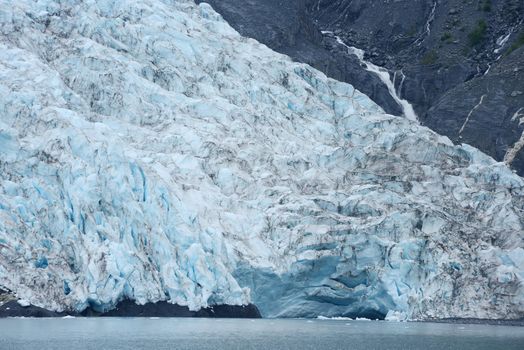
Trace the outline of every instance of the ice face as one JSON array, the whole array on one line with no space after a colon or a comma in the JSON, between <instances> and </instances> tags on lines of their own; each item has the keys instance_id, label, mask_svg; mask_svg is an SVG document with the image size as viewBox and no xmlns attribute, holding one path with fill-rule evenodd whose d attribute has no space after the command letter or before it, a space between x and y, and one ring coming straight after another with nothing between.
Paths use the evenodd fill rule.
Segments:
<instances>
[{"instance_id":1,"label":"ice face","mask_svg":"<svg viewBox=\"0 0 524 350\"><path fill-rule=\"evenodd\" d=\"M309 66L292 62L253 40L241 37L206 4L196 5L190 1L58 1L0 0L0 282L31 303L56 310L109 309L125 297L141 303L165 300L195 309L214 304L257 304L264 316L378 316L396 313L412 318L445 317L522 317L524 310L523 181L506 167L468 146L453 146L449 140L405 119L390 116L350 85L331 80Z\"/></svg>"}]
</instances>

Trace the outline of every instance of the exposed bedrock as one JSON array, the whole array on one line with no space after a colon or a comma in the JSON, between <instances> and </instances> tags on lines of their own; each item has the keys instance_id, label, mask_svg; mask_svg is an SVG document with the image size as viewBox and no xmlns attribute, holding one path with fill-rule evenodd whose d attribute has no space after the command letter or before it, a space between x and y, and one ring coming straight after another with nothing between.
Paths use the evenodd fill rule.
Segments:
<instances>
[{"instance_id":1,"label":"exposed bedrock","mask_svg":"<svg viewBox=\"0 0 524 350\"><path fill-rule=\"evenodd\" d=\"M256 306L251 304L243 306L231 305L216 305L211 307L203 308L197 311L192 311L186 306L182 306L165 302L149 303L142 305L138 305L133 301L128 300L118 303L113 309L106 312L101 312L88 308L79 313L75 310L58 312L31 305L23 306L16 301L12 300L0 306L0 318L7 317L64 317L68 316L83 317L194 317L217 318L261 318L260 314Z\"/></svg>"}]
</instances>

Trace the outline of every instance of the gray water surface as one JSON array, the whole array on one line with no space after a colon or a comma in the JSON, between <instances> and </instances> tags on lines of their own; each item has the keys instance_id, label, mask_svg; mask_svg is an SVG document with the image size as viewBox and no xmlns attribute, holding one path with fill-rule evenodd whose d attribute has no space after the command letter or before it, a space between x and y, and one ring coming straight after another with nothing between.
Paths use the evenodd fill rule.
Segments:
<instances>
[{"instance_id":1,"label":"gray water surface","mask_svg":"<svg viewBox=\"0 0 524 350\"><path fill-rule=\"evenodd\" d=\"M323 349L366 349L427 349L524 349L524 327L420 323L402 323L370 321L322 320L276 320L198 319L171 318L163 319L138 318L78 318L74 319L0 319L0 349L66 349L70 350L83 349L155 349L197 349L201 350L240 349Z\"/></svg>"}]
</instances>

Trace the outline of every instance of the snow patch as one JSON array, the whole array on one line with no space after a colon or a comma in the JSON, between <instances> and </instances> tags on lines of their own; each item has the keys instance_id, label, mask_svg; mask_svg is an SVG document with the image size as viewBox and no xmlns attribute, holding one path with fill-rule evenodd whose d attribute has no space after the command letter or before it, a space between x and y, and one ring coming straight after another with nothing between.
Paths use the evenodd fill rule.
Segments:
<instances>
[{"instance_id":1,"label":"snow patch","mask_svg":"<svg viewBox=\"0 0 524 350\"><path fill-rule=\"evenodd\" d=\"M31 306L31 305L30 301L23 299L19 299L18 301L17 299L17 303L21 306L23 307L27 307Z\"/></svg>"}]
</instances>

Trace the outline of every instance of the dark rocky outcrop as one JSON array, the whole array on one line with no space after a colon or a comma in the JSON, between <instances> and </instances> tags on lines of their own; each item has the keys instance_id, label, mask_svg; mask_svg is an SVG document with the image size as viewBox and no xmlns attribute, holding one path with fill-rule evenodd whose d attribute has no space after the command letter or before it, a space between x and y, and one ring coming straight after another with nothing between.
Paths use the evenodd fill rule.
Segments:
<instances>
[{"instance_id":1,"label":"dark rocky outcrop","mask_svg":"<svg viewBox=\"0 0 524 350\"><path fill-rule=\"evenodd\" d=\"M395 82L398 94L413 104L421 123L450 138L457 143L469 143L501 161L505 160L522 175L524 174L524 148L515 147L524 130L524 125L519 124L524 105L524 81L522 77L524 54L520 46L524 46L524 3L520 0L400 0L396 1L378 0L207 0L234 27L242 34L256 39L298 61L309 63L333 78L351 83L390 113L400 115L402 110L389 95L383 84L374 76L360 67L358 61L332 39L322 36L321 30L333 31L348 44L365 50L367 59L397 75Z\"/></svg>"},{"instance_id":2,"label":"dark rocky outcrop","mask_svg":"<svg viewBox=\"0 0 524 350\"><path fill-rule=\"evenodd\" d=\"M243 306L239 305L217 305L195 311L191 311L187 306L182 306L165 302L150 303L143 305L137 305L134 301L128 300L122 301L113 309L104 313L97 312L89 308L80 313L70 312L57 312L51 311L32 305L25 307L21 306L16 300L11 300L0 306L0 318L7 317L63 317L68 315L72 316L97 317L194 317L217 318L260 318L261 316L256 306L252 304Z\"/></svg>"},{"instance_id":3,"label":"dark rocky outcrop","mask_svg":"<svg viewBox=\"0 0 524 350\"><path fill-rule=\"evenodd\" d=\"M15 300L12 300L0 306L0 318L11 317L39 317L37 318L46 317L62 317L67 315L67 313L59 313L52 311L47 310L36 306L31 305L26 307L22 306Z\"/></svg>"},{"instance_id":4,"label":"dark rocky outcrop","mask_svg":"<svg viewBox=\"0 0 524 350\"><path fill-rule=\"evenodd\" d=\"M217 318L261 318L260 314L256 306L251 304L245 306L239 305L219 305L203 308L197 311L192 311L186 306L182 306L166 302L148 303L144 305L137 305L134 301L126 300L119 303L114 309L104 313L97 313L89 309L85 310L81 315L86 316L121 317L194 317Z\"/></svg>"},{"instance_id":5,"label":"dark rocky outcrop","mask_svg":"<svg viewBox=\"0 0 524 350\"><path fill-rule=\"evenodd\" d=\"M506 156L506 161L511 162L514 168L519 170L522 176L524 168L524 151L516 152L515 157L510 159L508 152L520 138L522 134L520 119L524 117L524 90L523 86L524 76L524 47L513 54L503 58L491 68L488 74L470 80L456 86L445 93L431 106L424 116L423 123L439 133L449 136L454 142L471 144L481 149L498 160L503 160Z\"/></svg>"}]
</instances>

